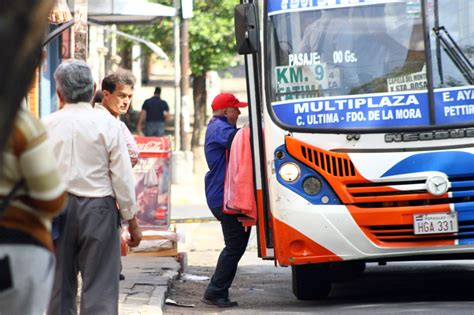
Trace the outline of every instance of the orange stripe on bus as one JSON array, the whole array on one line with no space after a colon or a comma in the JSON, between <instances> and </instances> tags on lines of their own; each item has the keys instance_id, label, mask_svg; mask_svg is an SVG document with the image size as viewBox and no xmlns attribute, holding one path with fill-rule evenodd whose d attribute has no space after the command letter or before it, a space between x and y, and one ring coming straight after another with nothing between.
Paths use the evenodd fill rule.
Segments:
<instances>
[{"instance_id":1,"label":"orange stripe on bus","mask_svg":"<svg viewBox=\"0 0 474 315\"><path fill-rule=\"evenodd\" d=\"M331 152L309 145L292 137L287 136L285 141L288 152L296 159L311 168L315 170L329 183L330 183L332 188L344 204L354 203L353 197L349 192L347 188L347 184L353 184L370 183L357 170L350 159L349 155L345 153ZM394 189L390 190L388 187L388 191L397 191Z\"/></svg>"},{"instance_id":2,"label":"orange stripe on bus","mask_svg":"<svg viewBox=\"0 0 474 315\"><path fill-rule=\"evenodd\" d=\"M259 218L257 221L260 233L258 233L259 240L260 252L262 257L266 257L267 256L266 247L265 228L266 229L264 220L265 216L265 213L266 209L264 209L263 202L263 193L261 189L257 190L256 189L257 205L257 218Z\"/></svg>"},{"instance_id":3,"label":"orange stripe on bus","mask_svg":"<svg viewBox=\"0 0 474 315\"><path fill-rule=\"evenodd\" d=\"M285 266L299 264L330 262L342 261L342 258L338 256L329 250L315 242L295 229L283 222L277 219L273 219L275 235L279 235L275 240L275 255L280 265Z\"/></svg>"}]
</instances>

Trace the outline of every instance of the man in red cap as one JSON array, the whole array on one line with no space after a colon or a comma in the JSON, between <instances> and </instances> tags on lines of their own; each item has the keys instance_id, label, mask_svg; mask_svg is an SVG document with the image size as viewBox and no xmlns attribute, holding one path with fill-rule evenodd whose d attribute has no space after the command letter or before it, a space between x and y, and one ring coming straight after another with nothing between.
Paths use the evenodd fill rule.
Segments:
<instances>
[{"instance_id":1,"label":"man in red cap","mask_svg":"<svg viewBox=\"0 0 474 315\"><path fill-rule=\"evenodd\" d=\"M229 289L236 274L238 262L246 250L250 233L250 228L246 231L239 221L237 215L223 214L223 197L226 162L226 153L230 149L233 138L237 131L236 125L240 112L239 108L246 107L247 103L239 101L233 94L221 93L215 97L212 103L213 116L208 124L205 139L205 155L209 170L205 176L205 190L208 206L213 214L221 223L225 243L225 247L220 254L215 271L201 301L204 303L221 307L231 307L238 306L237 302L229 300Z\"/></svg>"}]
</instances>

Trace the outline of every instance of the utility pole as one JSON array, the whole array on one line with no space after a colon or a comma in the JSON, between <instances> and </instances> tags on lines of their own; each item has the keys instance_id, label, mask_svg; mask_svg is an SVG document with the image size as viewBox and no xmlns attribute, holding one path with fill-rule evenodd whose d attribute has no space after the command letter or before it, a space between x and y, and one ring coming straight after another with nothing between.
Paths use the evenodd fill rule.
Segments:
<instances>
[{"instance_id":1,"label":"utility pole","mask_svg":"<svg viewBox=\"0 0 474 315\"><path fill-rule=\"evenodd\" d=\"M72 4L74 16L74 24L72 34L71 43L75 46L71 50L73 58L82 60L87 61L88 47L88 26L87 22L88 18L88 0L73 0Z\"/></svg>"},{"instance_id":2,"label":"utility pole","mask_svg":"<svg viewBox=\"0 0 474 315\"><path fill-rule=\"evenodd\" d=\"M180 18L180 0L174 0L174 6L176 10L176 14L174 18L174 84L175 94L174 101L175 99L174 128L174 151L180 151L181 147L180 136L180 128L181 106L180 91L179 87L180 83L180 73L181 75L180 66L180 34L179 30Z\"/></svg>"},{"instance_id":3,"label":"utility pole","mask_svg":"<svg viewBox=\"0 0 474 315\"><path fill-rule=\"evenodd\" d=\"M176 11L174 22L174 42L175 52L174 56L175 74L175 129L174 133L175 139L175 147L171 158L172 168L171 180L174 185L193 180L193 159L192 152L189 151L189 145L187 139L187 134L189 131L189 109L190 105L189 88L189 58L188 35L188 25L186 19L192 16L192 0L174 0L174 4Z\"/></svg>"},{"instance_id":4,"label":"utility pole","mask_svg":"<svg viewBox=\"0 0 474 315\"><path fill-rule=\"evenodd\" d=\"M180 83L181 91L181 111L182 117L181 122L181 149L184 151L189 151L190 147L188 139L188 134L190 130L190 111L189 111L191 100L189 89L189 44L188 19L182 18L181 23L180 31L181 37L180 45L181 55L181 85Z\"/></svg>"}]
</instances>

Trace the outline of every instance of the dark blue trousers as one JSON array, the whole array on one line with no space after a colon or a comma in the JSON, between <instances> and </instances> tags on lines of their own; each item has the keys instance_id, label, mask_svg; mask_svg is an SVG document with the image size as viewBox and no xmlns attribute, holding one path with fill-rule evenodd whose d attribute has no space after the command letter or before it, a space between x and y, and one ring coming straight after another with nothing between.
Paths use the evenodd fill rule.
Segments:
<instances>
[{"instance_id":1,"label":"dark blue trousers","mask_svg":"<svg viewBox=\"0 0 474 315\"><path fill-rule=\"evenodd\" d=\"M238 215L222 214L222 208L216 208L211 210L215 217L220 221L225 243L225 246L220 255L218 260L214 274L205 292L204 296L209 299L215 299L222 298L227 299L229 295L229 289L236 274L238 263L246 250L251 230L249 226L246 230L238 220Z\"/></svg>"}]
</instances>

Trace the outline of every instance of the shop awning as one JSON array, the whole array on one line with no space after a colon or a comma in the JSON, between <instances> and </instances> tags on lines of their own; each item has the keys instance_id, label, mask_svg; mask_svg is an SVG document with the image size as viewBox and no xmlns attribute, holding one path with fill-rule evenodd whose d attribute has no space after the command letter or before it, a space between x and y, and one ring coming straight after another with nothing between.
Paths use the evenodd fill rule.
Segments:
<instances>
[{"instance_id":1,"label":"shop awning","mask_svg":"<svg viewBox=\"0 0 474 315\"><path fill-rule=\"evenodd\" d=\"M88 19L97 23L111 24L126 23L149 23L161 17L170 17L175 16L176 11L175 8L156 3L152 3L145 0L89 0L88 5Z\"/></svg>"}]
</instances>

